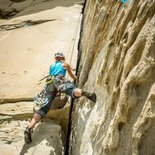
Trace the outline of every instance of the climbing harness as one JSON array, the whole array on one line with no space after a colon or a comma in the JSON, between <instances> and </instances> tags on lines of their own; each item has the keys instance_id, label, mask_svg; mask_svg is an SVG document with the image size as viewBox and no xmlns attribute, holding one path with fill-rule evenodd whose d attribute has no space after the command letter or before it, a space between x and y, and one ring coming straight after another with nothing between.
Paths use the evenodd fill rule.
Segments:
<instances>
[{"instance_id":1,"label":"climbing harness","mask_svg":"<svg viewBox=\"0 0 155 155\"><path fill-rule=\"evenodd\" d=\"M48 84L53 83L54 79L54 76L48 76L46 80L47 85Z\"/></svg>"}]
</instances>

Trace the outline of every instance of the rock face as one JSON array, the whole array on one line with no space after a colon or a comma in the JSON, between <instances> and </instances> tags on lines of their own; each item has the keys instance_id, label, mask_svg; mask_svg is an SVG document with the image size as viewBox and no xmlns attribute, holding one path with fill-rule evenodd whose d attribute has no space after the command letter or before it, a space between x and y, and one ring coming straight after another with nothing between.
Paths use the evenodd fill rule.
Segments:
<instances>
[{"instance_id":1,"label":"rock face","mask_svg":"<svg viewBox=\"0 0 155 155\"><path fill-rule=\"evenodd\" d=\"M71 65L72 68L75 68L77 55L77 45L78 35L81 17L81 5L77 3L77 0L4 0L0 0L0 80L0 151L1 155L43 155L62 155L64 152L65 138L68 122L69 108L69 104L64 107L64 102L52 104L52 108L44 119L35 127L33 135L33 142L30 144L24 144L24 131L34 113L35 108L31 98L41 91L45 84L45 80L40 81L43 77L47 75L50 66L54 61L54 52L62 51L65 54L67 62Z\"/></svg>"},{"instance_id":2,"label":"rock face","mask_svg":"<svg viewBox=\"0 0 155 155\"><path fill-rule=\"evenodd\" d=\"M11 16L7 19L0 19L0 49L1 53L0 60L1 63L0 68L1 72L0 73L0 88L0 98L17 98L30 97L35 96L37 92L41 90L44 84L43 81L39 82L40 79L47 75L49 70L49 66L54 62L54 53L58 51L62 51L65 55L68 62L74 69L76 65L77 51L77 44L78 36L76 35L79 30L78 28L80 19L81 5L77 4L78 1L72 0L62 1L64 0L27 0L19 2L16 2L8 0L0 0L0 10L9 10L15 9L19 12L15 15Z\"/></svg>"},{"instance_id":3,"label":"rock face","mask_svg":"<svg viewBox=\"0 0 155 155\"><path fill-rule=\"evenodd\" d=\"M96 92L97 98L96 104L92 103L85 98L82 98L74 102L74 110L72 120L72 130L70 140L70 155L151 155L155 154L155 100L155 0L149 0L145 1L141 0L130 0L126 3L123 4L120 0L116 1L100 0L87 0L85 6L82 24L81 37L79 45L79 50L81 54L81 58L79 68L79 86L85 90L93 91Z\"/></svg>"}]
</instances>

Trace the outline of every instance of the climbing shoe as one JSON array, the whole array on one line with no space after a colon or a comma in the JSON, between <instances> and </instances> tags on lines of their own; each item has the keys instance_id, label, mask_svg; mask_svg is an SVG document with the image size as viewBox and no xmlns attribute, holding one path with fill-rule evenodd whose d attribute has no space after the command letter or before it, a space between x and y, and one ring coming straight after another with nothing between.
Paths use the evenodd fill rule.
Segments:
<instances>
[{"instance_id":1,"label":"climbing shoe","mask_svg":"<svg viewBox=\"0 0 155 155\"><path fill-rule=\"evenodd\" d=\"M32 134L32 128L26 127L25 131L24 132L24 139L26 143L31 143L32 141L31 132Z\"/></svg>"},{"instance_id":2,"label":"climbing shoe","mask_svg":"<svg viewBox=\"0 0 155 155\"><path fill-rule=\"evenodd\" d=\"M82 96L84 96L88 98L90 100L94 102L96 102L96 94L95 93L91 93L83 91L82 94Z\"/></svg>"}]
</instances>

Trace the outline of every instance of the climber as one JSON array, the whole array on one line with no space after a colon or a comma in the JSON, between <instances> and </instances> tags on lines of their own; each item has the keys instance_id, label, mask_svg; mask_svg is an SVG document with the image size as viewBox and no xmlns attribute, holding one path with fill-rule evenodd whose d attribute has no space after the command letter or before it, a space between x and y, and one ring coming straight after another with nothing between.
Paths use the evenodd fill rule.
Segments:
<instances>
[{"instance_id":1,"label":"climber","mask_svg":"<svg viewBox=\"0 0 155 155\"><path fill-rule=\"evenodd\" d=\"M63 53L62 52L58 52L54 54L55 58L55 63L50 66L49 74L51 78L49 81L48 79L47 82L45 96L46 99L44 105L36 112L32 118L28 127L27 126L24 132L25 138L25 142L28 143L32 142L31 134L33 131L33 129L37 122L43 118L43 116L45 116L49 110L53 101L56 96L57 93L60 92L64 93L72 97L73 98L78 98L82 96L84 96L91 100L91 101L96 102L96 95L97 94L84 91L83 90L78 88L70 81L65 78L66 72L67 71L70 77L74 80L76 79L76 74L75 76L71 70L71 66L66 63L65 62L65 57Z\"/></svg>"},{"instance_id":2,"label":"climber","mask_svg":"<svg viewBox=\"0 0 155 155\"><path fill-rule=\"evenodd\" d=\"M125 4L126 2L127 4L128 0L121 0L121 2Z\"/></svg>"}]
</instances>

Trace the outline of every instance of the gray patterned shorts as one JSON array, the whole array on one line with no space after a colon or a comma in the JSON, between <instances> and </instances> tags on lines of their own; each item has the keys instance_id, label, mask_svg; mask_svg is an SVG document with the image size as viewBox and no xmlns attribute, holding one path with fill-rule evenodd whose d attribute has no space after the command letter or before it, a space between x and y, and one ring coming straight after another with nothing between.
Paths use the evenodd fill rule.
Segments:
<instances>
[{"instance_id":1,"label":"gray patterned shorts","mask_svg":"<svg viewBox=\"0 0 155 155\"><path fill-rule=\"evenodd\" d=\"M73 98L75 98L74 94L74 90L76 87L75 85L68 80L66 79L62 79L58 76L57 76L52 83L46 85L44 89L45 89L45 93L44 95L45 101L44 105L36 112L38 113L42 116L45 116L49 110L53 101L55 98L58 91L66 94L72 97Z\"/></svg>"}]
</instances>

